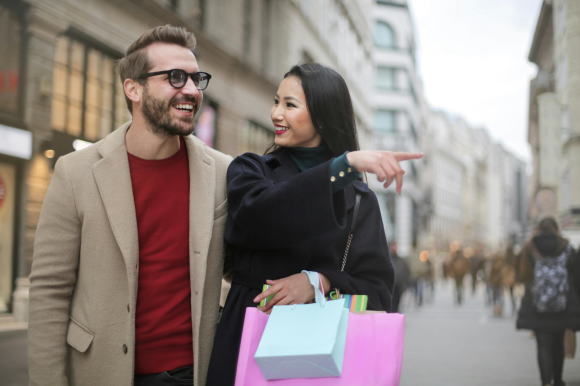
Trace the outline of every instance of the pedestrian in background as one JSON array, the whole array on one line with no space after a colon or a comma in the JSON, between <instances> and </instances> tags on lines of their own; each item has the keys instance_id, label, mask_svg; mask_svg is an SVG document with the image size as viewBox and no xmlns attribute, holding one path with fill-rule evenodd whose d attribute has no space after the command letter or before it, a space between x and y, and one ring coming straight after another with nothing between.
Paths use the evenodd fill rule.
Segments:
<instances>
[{"instance_id":1,"label":"pedestrian in background","mask_svg":"<svg viewBox=\"0 0 580 386\"><path fill-rule=\"evenodd\" d=\"M395 282L393 292L391 312L400 312L400 302L403 295L411 282L411 274L409 266L405 258L401 258L398 254L397 246L397 242L390 242L390 255L394 267L395 277Z\"/></svg>"},{"instance_id":2,"label":"pedestrian in background","mask_svg":"<svg viewBox=\"0 0 580 386\"><path fill-rule=\"evenodd\" d=\"M504 256L499 252L494 252L491 256L488 262L489 266L488 283L491 290L491 298L492 312L494 316L499 317L503 316L503 298L504 286L502 273L504 268L505 262Z\"/></svg>"},{"instance_id":3,"label":"pedestrian in background","mask_svg":"<svg viewBox=\"0 0 580 386\"><path fill-rule=\"evenodd\" d=\"M393 268L376 196L359 178L359 172L374 173L385 188L395 179L399 193L404 172L399 165L400 160L420 158L420 154L397 153L359 150L353 109L347 85L341 76L333 70L318 64L304 64L291 68L279 85L271 111L271 119L275 129L274 147L265 155L246 153L236 158L229 167L227 180L229 211L225 237L231 251L228 257L232 267L232 283L217 330L207 385L225 386L234 384L237 360L246 307L256 307L264 297L273 296L262 310L267 312L275 305L308 303L314 299L314 290L302 270L318 272L326 292L334 288L345 294L363 294L368 296L368 308L374 310L390 310L394 280ZM352 242L346 240L352 219L358 196L360 201ZM346 244L350 246L344 271L341 270ZM263 284L271 285L269 289L261 293Z\"/></svg>"},{"instance_id":4,"label":"pedestrian in background","mask_svg":"<svg viewBox=\"0 0 580 386\"><path fill-rule=\"evenodd\" d=\"M450 253L449 264L449 275L453 278L455 286L455 300L456 304L460 305L463 303L464 295L464 280L469 271L469 261L465 256L462 249L458 243L454 243L451 247Z\"/></svg>"},{"instance_id":5,"label":"pedestrian in background","mask_svg":"<svg viewBox=\"0 0 580 386\"><path fill-rule=\"evenodd\" d=\"M218 312L223 263L223 237L227 208L225 179L230 157L212 149L193 136L195 114L200 108L210 75L200 71L194 52L196 38L182 27L162 26L147 31L128 48L119 65L121 80L132 119L94 145L58 159L42 209L36 234L30 282L29 369L31 385L116 385L204 385Z\"/></svg>"},{"instance_id":6,"label":"pedestrian in background","mask_svg":"<svg viewBox=\"0 0 580 386\"><path fill-rule=\"evenodd\" d=\"M539 221L530 240L526 242L516 261L516 279L525 285L525 292L515 325L519 329L528 329L533 331L537 342L537 357L542 385L565 386L562 378L564 359L564 330L569 329L576 331L580 329L580 303L578 295L578 287L580 283L580 258L565 238L560 234L556 220L550 216Z\"/></svg>"}]
</instances>

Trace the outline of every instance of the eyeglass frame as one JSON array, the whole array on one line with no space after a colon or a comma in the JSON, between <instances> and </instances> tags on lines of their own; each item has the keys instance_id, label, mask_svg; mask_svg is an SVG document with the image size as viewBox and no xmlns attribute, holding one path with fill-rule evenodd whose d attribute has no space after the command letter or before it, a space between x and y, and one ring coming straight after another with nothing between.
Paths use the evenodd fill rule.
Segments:
<instances>
[{"instance_id":1,"label":"eyeglass frame","mask_svg":"<svg viewBox=\"0 0 580 386\"><path fill-rule=\"evenodd\" d=\"M208 87L210 79L212 78L212 75L206 72L201 71L189 73L182 69L171 69L169 70L159 71L146 73L139 76L138 79L145 79L154 76L158 75L167 74L168 76L167 80L171 86L177 89L183 88L187 83L187 78L191 78L192 81L197 89L201 91L205 90ZM174 71L179 71L185 73L187 76L183 85L181 86L176 86L171 80L171 73ZM207 83L204 88L200 88L197 86L193 77L200 74L207 76Z\"/></svg>"}]
</instances>

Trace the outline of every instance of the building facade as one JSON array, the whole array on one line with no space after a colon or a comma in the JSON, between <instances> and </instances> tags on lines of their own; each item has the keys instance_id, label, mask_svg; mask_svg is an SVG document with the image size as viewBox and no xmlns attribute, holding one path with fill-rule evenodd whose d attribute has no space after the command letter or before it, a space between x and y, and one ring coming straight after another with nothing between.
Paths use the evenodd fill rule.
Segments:
<instances>
[{"instance_id":1,"label":"building facade","mask_svg":"<svg viewBox=\"0 0 580 386\"><path fill-rule=\"evenodd\" d=\"M530 84L528 138L531 148L533 163L532 190L530 201L530 216L535 223L544 216L555 216L560 222L563 233L576 244L580 245L580 7L580 2L571 0L544 0L534 34L528 60L537 65L537 74Z\"/></svg>"},{"instance_id":2,"label":"building facade","mask_svg":"<svg viewBox=\"0 0 580 386\"><path fill-rule=\"evenodd\" d=\"M423 109L424 102L422 87L417 71L415 33L412 17L407 1L386 1L376 0L373 9L374 56L373 109L373 128L368 147L374 149L392 150L414 152L420 152L419 143L424 124ZM386 192L373 176L369 180L369 184L377 194L388 239L397 242L398 252L402 257L416 254L419 243L425 197L419 185L422 160L402 164L406 171L404 190L400 195L396 195L393 188L389 188Z\"/></svg>"},{"instance_id":3,"label":"building facade","mask_svg":"<svg viewBox=\"0 0 580 386\"><path fill-rule=\"evenodd\" d=\"M526 238L527 214L527 186L526 163L507 150L500 144L492 140L485 129L472 127L463 119L442 111L432 111L429 116L426 135L423 144L426 154L425 168L421 184L429 198L430 215L427 222L427 229L421 245L438 256L445 257L453 244L474 250L482 248L488 253L503 251L509 244L520 244Z\"/></svg>"},{"instance_id":4,"label":"building facade","mask_svg":"<svg viewBox=\"0 0 580 386\"><path fill-rule=\"evenodd\" d=\"M212 80L204 95L204 105L197 118L196 135L212 146L233 156L247 151L263 153L272 142L273 130L270 120L270 111L277 84L292 65L315 60L331 66L345 77L352 93L357 121L362 131L370 131L372 111L369 97L363 87L372 77L370 30L370 0L358 2L324 0L315 2L304 0L279 1L269 0L150 0L119 2L111 0L81 1L4 0L0 4L0 32L11 37L0 44L0 313L23 321L27 319L27 281L32 259L34 234L42 202L58 157L100 139L130 118L116 69L116 63L131 42L147 29L162 24L181 25L194 32L197 40L196 54L200 69L212 73Z\"/></svg>"}]
</instances>

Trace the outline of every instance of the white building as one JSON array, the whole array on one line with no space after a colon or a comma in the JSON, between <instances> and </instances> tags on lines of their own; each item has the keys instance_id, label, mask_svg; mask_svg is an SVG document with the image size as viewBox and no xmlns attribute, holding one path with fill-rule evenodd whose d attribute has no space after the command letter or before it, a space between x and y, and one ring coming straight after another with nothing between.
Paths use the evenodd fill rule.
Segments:
<instances>
[{"instance_id":1,"label":"white building","mask_svg":"<svg viewBox=\"0 0 580 386\"><path fill-rule=\"evenodd\" d=\"M423 96L421 83L417 73L415 45L415 34L412 17L406 0L392 1L379 1L374 4L373 13L375 77L372 86L374 112L372 137L368 144L368 148L416 152L420 151L418 143L423 129L424 121L422 115ZM386 191L371 177L369 184L377 194L382 209L385 226L389 240L396 240L399 253L403 256L413 255L418 247L421 221L420 210L422 206L423 195L418 185L421 161L412 161L403 164L406 171L404 189L401 195L396 195L393 187Z\"/></svg>"},{"instance_id":2,"label":"white building","mask_svg":"<svg viewBox=\"0 0 580 386\"><path fill-rule=\"evenodd\" d=\"M527 202L525 163L497 143L492 140L485 129L472 127L461 118L441 111L432 111L429 117L423 146L427 155L423 181L423 187L429 196L430 216L427 233L421 242L425 247L441 253L448 251L450 243L457 242L464 247L484 245L488 252L504 249L511 242L519 243L525 238Z\"/></svg>"}]
</instances>

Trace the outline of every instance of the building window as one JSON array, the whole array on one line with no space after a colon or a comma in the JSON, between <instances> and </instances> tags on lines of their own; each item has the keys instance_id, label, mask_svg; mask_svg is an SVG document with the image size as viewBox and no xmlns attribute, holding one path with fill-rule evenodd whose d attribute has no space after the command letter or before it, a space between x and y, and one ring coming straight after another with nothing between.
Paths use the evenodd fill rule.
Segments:
<instances>
[{"instance_id":1,"label":"building window","mask_svg":"<svg viewBox=\"0 0 580 386\"><path fill-rule=\"evenodd\" d=\"M399 88L397 82L397 70L392 67L387 67L381 66L377 68L376 77L376 88L383 91L388 90L395 90Z\"/></svg>"},{"instance_id":2,"label":"building window","mask_svg":"<svg viewBox=\"0 0 580 386\"><path fill-rule=\"evenodd\" d=\"M0 6L0 36L4 37L0 41L0 111L5 112L12 115L16 115L19 111L20 93L19 94L20 78L22 36L21 19L19 15L11 9Z\"/></svg>"},{"instance_id":3,"label":"building window","mask_svg":"<svg viewBox=\"0 0 580 386\"><path fill-rule=\"evenodd\" d=\"M253 15L252 0L244 0L243 27L243 49L245 54L248 55L251 53L252 27L252 17Z\"/></svg>"},{"instance_id":4,"label":"building window","mask_svg":"<svg viewBox=\"0 0 580 386\"><path fill-rule=\"evenodd\" d=\"M262 154L272 145L274 138L274 133L268 128L253 121L247 121L247 125L241 131L241 135L238 141L240 153L251 152L258 154Z\"/></svg>"},{"instance_id":5,"label":"building window","mask_svg":"<svg viewBox=\"0 0 580 386\"><path fill-rule=\"evenodd\" d=\"M374 129L379 132L392 133L396 131L396 112L391 110L376 110L374 118Z\"/></svg>"},{"instance_id":6,"label":"building window","mask_svg":"<svg viewBox=\"0 0 580 386\"><path fill-rule=\"evenodd\" d=\"M387 49L392 49L396 48L396 38L395 33L391 26L385 22L381 21L377 21L375 25L375 32L374 37L375 41L375 45L380 48Z\"/></svg>"},{"instance_id":7,"label":"building window","mask_svg":"<svg viewBox=\"0 0 580 386\"><path fill-rule=\"evenodd\" d=\"M119 81L114 58L98 49L81 41L68 36L61 36L57 42L54 62L53 79L52 110L52 128L90 141L95 141L103 137L124 122L129 119L123 90Z\"/></svg>"}]
</instances>

